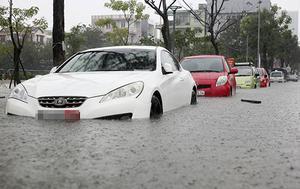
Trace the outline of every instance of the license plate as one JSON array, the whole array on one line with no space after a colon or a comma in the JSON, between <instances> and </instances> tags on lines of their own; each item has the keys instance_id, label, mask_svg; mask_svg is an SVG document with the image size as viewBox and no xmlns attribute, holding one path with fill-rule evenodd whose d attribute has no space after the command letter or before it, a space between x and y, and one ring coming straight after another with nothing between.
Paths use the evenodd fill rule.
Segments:
<instances>
[{"instance_id":1,"label":"license plate","mask_svg":"<svg viewBox=\"0 0 300 189\"><path fill-rule=\"evenodd\" d=\"M79 110L39 110L36 117L37 117L38 120L79 120L80 118L80 114Z\"/></svg>"},{"instance_id":2,"label":"license plate","mask_svg":"<svg viewBox=\"0 0 300 189\"><path fill-rule=\"evenodd\" d=\"M199 96L204 96L205 95L205 91L199 90L197 92L198 97Z\"/></svg>"}]
</instances>

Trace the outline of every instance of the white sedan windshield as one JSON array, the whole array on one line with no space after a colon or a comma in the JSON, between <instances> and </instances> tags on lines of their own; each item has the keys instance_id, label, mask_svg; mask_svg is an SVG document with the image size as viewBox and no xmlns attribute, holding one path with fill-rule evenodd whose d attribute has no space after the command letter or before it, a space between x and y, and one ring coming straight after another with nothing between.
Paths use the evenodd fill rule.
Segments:
<instances>
[{"instance_id":1,"label":"white sedan windshield","mask_svg":"<svg viewBox=\"0 0 300 189\"><path fill-rule=\"evenodd\" d=\"M123 71L144 70L148 70L152 71L156 69L156 65L155 50L125 49L117 49L119 50L97 51L92 51L80 53L77 54L61 67L61 68L57 71L61 73L66 72L82 72L103 71Z\"/></svg>"}]
</instances>

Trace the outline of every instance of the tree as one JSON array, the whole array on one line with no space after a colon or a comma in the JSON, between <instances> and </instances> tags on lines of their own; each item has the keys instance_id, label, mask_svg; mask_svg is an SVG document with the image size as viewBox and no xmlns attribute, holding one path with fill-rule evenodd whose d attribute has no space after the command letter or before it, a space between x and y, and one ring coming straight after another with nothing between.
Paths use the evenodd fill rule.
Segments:
<instances>
[{"instance_id":1,"label":"tree","mask_svg":"<svg viewBox=\"0 0 300 189\"><path fill-rule=\"evenodd\" d=\"M141 45L152 46L160 46L162 45L162 41L158 40L155 39L154 36L144 36L140 39L140 43Z\"/></svg>"},{"instance_id":2,"label":"tree","mask_svg":"<svg viewBox=\"0 0 300 189\"><path fill-rule=\"evenodd\" d=\"M126 45L128 42L128 30L125 28L119 28L113 20L109 18L105 18L107 19L100 19L96 21L95 25L101 27L108 26L112 27L112 31L106 33L106 37L107 37L111 44L116 45Z\"/></svg>"},{"instance_id":3,"label":"tree","mask_svg":"<svg viewBox=\"0 0 300 189\"><path fill-rule=\"evenodd\" d=\"M66 33L66 37L67 55L70 56L79 51L85 49L101 47L107 45L103 32L98 28L79 24L79 25L72 27L70 32Z\"/></svg>"},{"instance_id":4,"label":"tree","mask_svg":"<svg viewBox=\"0 0 300 189\"><path fill-rule=\"evenodd\" d=\"M152 9L154 9L157 14L161 17L163 21L163 25L162 26L161 31L163 38L164 43L166 48L171 51L171 39L169 25L168 12L170 8L176 1L177 0L172 0L171 3L167 4L166 0L145 0L145 3L149 5Z\"/></svg>"},{"instance_id":5,"label":"tree","mask_svg":"<svg viewBox=\"0 0 300 189\"><path fill-rule=\"evenodd\" d=\"M33 42L28 42L23 52L21 57L23 61L24 67L26 67L26 69L37 70L50 70L52 66L52 44L53 43L49 42L45 44Z\"/></svg>"},{"instance_id":6,"label":"tree","mask_svg":"<svg viewBox=\"0 0 300 189\"><path fill-rule=\"evenodd\" d=\"M281 59L282 63L284 62L287 65L285 66L289 65L293 68L296 68L300 62L298 62L300 54L298 54L299 52L298 40L296 35L293 35L291 30L285 30L280 33L280 38L279 45L278 45L280 50L277 55L282 58Z\"/></svg>"},{"instance_id":7,"label":"tree","mask_svg":"<svg viewBox=\"0 0 300 189\"><path fill-rule=\"evenodd\" d=\"M99 27L89 26L87 26L83 34L85 37L85 41L84 48L87 49L92 48L96 48L106 46L110 45L109 44L104 34Z\"/></svg>"},{"instance_id":8,"label":"tree","mask_svg":"<svg viewBox=\"0 0 300 189\"><path fill-rule=\"evenodd\" d=\"M126 34L123 40L123 44L126 45L128 44L130 35L130 26L140 20L144 20L149 18L149 15L144 15L143 12L145 8L145 6L141 3L137 3L137 1L135 0L129 0L125 1L121 0L110 0L110 2L109 3L105 3L105 7L107 7L115 11L121 11L123 14L126 24L127 29L125 30L121 29L121 31L116 25L115 23L114 27L115 31ZM111 22L107 24L112 24L112 22Z\"/></svg>"},{"instance_id":9,"label":"tree","mask_svg":"<svg viewBox=\"0 0 300 189\"><path fill-rule=\"evenodd\" d=\"M210 41L213 46L215 50L215 54L219 54L219 38L220 34L227 30L229 28L236 23L237 19L234 19L230 17L225 17L221 15L223 8L224 3L226 0L211 0L208 4L206 9L205 10L205 16L204 18L198 15L196 11L184 0L183 0L184 4L188 7L191 12L191 13L201 24L207 28L207 32L209 33ZM240 18L242 18L244 13L240 13ZM221 1L220 4L217 3Z\"/></svg>"},{"instance_id":10,"label":"tree","mask_svg":"<svg viewBox=\"0 0 300 189\"><path fill-rule=\"evenodd\" d=\"M205 37L197 36L199 32L199 31L192 29L188 28L184 31L177 30L175 33L175 41L176 47L175 45L176 50L175 52L179 60L183 57L192 55L205 54L210 54L214 50L213 49L208 43L207 45L208 41L207 37Z\"/></svg>"},{"instance_id":11,"label":"tree","mask_svg":"<svg viewBox=\"0 0 300 189\"><path fill-rule=\"evenodd\" d=\"M289 45L281 45L288 39L284 39L284 33L288 32L288 25L291 21L291 18L285 13L279 14L280 7L276 6L272 6L270 11L264 10L261 14L261 35L260 42L262 58L262 66L268 68L272 68L273 63L274 59L280 59L282 63L285 61L282 53L292 51L292 47ZM257 32L258 22L257 15L249 15L242 20L241 26L241 30L242 36L249 36L249 48L253 50L249 52L253 58L256 56L255 52L257 49Z\"/></svg>"},{"instance_id":12,"label":"tree","mask_svg":"<svg viewBox=\"0 0 300 189\"><path fill-rule=\"evenodd\" d=\"M83 25L78 25L71 28L71 32L66 34L66 43L67 49L70 55L74 54L80 50L84 42L85 44L85 37L83 35L85 28L85 26Z\"/></svg>"},{"instance_id":13,"label":"tree","mask_svg":"<svg viewBox=\"0 0 300 189\"><path fill-rule=\"evenodd\" d=\"M10 69L8 68L12 69L13 67L14 66L10 63L13 61L13 47L11 43L11 42L6 41L8 42L4 42L0 43L0 68L3 69Z\"/></svg>"},{"instance_id":14,"label":"tree","mask_svg":"<svg viewBox=\"0 0 300 189\"><path fill-rule=\"evenodd\" d=\"M247 60L247 36L243 36L241 35L240 22L238 22L232 26L225 31L221 34L219 39L220 49L221 54L225 55L227 57L234 57L236 61L241 62L246 61L244 60L249 61L249 56ZM248 50L249 52L249 47Z\"/></svg>"},{"instance_id":15,"label":"tree","mask_svg":"<svg viewBox=\"0 0 300 189\"><path fill-rule=\"evenodd\" d=\"M39 10L38 7L32 7L28 9L13 8L13 4L12 0L9 0L9 7L5 7L1 6L0 9L0 27L6 31L9 31L11 40L13 46L14 74L13 80L15 85L21 82L20 79L19 72L20 66L22 66L21 58L21 54L26 41L31 33L35 30L40 30L42 31L48 27L45 19L41 18L39 19L35 18Z\"/></svg>"},{"instance_id":16,"label":"tree","mask_svg":"<svg viewBox=\"0 0 300 189\"><path fill-rule=\"evenodd\" d=\"M53 65L56 66L60 65L65 60L64 43L64 0L53 0L53 30L52 34L53 42Z\"/></svg>"}]
</instances>

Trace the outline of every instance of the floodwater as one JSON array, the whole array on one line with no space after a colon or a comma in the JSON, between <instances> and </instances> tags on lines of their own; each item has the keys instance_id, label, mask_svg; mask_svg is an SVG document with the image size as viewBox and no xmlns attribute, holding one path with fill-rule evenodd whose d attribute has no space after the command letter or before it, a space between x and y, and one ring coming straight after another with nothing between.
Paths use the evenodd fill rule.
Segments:
<instances>
[{"instance_id":1,"label":"floodwater","mask_svg":"<svg viewBox=\"0 0 300 189\"><path fill-rule=\"evenodd\" d=\"M0 99L0 188L59 188L126 188L130 189L139 188L172 188L176 189L189 188L227 189L254 188L277 188L300 189L300 82L289 82L287 83L275 83L269 88L246 90L239 89L235 97L223 98L198 98L198 105L184 107L164 114L162 118L156 121L144 120L116 121L98 120L83 120L75 122L36 120L37 119L11 116L4 115L5 103L6 99ZM261 100L262 104L241 103L241 99ZM0 95L8 96L9 90L1 86Z\"/></svg>"}]
</instances>

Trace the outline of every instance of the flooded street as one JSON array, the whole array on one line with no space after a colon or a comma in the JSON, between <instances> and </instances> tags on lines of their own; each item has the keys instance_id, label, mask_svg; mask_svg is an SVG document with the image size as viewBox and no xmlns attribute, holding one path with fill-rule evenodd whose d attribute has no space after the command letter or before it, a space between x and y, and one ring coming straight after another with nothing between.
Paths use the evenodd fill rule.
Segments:
<instances>
[{"instance_id":1,"label":"flooded street","mask_svg":"<svg viewBox=\"0 0 300 189\"><path fill-rule=\"evenodd\" d=\"M249 90L238 90L236 96L227 98L198 98L198 105L185 107L174 111L165 113L161 119L156 121L144 120L118 121L92 120L83 120L76 122L54 121L44 121L28 118L4 115L6 99L0 99L0 188L59 188L150 188L174 188L178 189L187 188L232 189L245 188L278 188L299 189L300 185L300 82L274 83L270 88L264 88ZM241 99L261 100L262 104L241 103ZM8 94L8 89L0 87L0 96Z\"/></svg>"}]
</instances>

